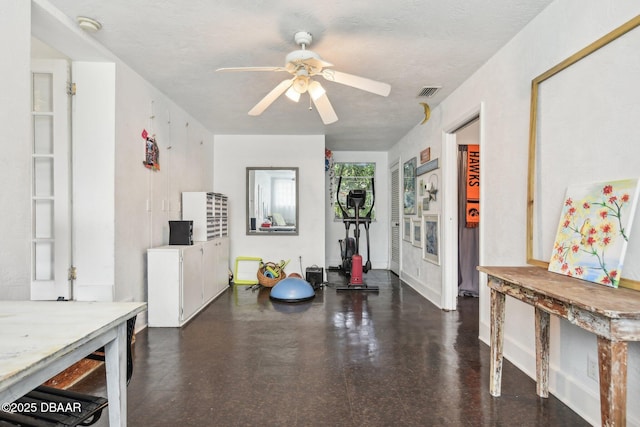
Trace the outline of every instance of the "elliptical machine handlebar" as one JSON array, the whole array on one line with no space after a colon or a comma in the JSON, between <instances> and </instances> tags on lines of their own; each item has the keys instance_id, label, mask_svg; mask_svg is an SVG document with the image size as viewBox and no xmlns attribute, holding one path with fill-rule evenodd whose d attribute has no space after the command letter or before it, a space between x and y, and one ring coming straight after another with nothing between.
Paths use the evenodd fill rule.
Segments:
<instances>
[{"instance_id":1,"label":"elliptical machine handlebar","mask_svg":"<svg viewBox=\"0 0 640 427\"><path fill-rule=\"evenodd\" d=\"M348 211L350 208L361 209L364 207L366 200L366 190L350 190L349 194L346 201L347 203L347 207L346 209L340 201L340 192L342 181L343 176L340 176L338 182L338 187L336 193L336 201L338 205L342 215L343 221L355 220L356 217L358 217L362 220L363 219L370 220L372 211L374 207L375 203L375 186L373 176L371 179L372 201L371 205L366 213L362 216L359 215L359 212L354 212L353 216L349 215ZM357 207L352 205L353 203L350 204L350 200L349 196L351 196L353 192L359 192L362 196L362 204Z\"/></svg>"}]
</instances>

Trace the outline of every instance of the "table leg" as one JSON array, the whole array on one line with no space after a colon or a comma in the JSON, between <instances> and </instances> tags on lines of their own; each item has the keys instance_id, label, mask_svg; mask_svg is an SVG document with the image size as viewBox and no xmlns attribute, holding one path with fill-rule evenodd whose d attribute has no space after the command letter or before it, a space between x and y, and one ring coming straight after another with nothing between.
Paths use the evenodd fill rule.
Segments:
<instances>
[{"instance_id":1,"label":"table leg","mask_svg":"<svg viewBox=\"0 0 640 427\"><path fill-rule=\"evenodd\" d=\"M127 418L126 367L126 346L127 340L126 321L117 326L117 334L116 338L105 345L105 362L107 385L107 395L109 403L108 407L109 413L109 425L125 427Z\"/></svg>"},{"instance_id":2,"label":"table leg","mask_svg":"<svg viewBox=\"0 0 640 427\"><path fill-rule=\"evenodd\" d=\"M601 416L602 426L626 426L626 419L627 369L627 342L612 341L598 335L598 352L600 391Z\"/></svg>"},{"instance_id":3,"label":"table leg","mask_svg":"<svg viewBox=\"0 0 640 427\"><path fill-rule=\"evenodd\" d=\"M505 295L491 288L491 324L490 328L491 340L490 379L490 395L498 397L501 393L501 381L503 358L504 325L505 303Z\"/></svg>"},{"instance_id":4,"label":"table leg","mask_svg":"<svg viewBox=\"0 0 640 427\"><path fill-rule=\"evenodd\" d=\"M548 398L549 363L550 331L550 314L536 307L535 312L535 327L536 349L536 383L537 393L539 397Z\"/></svg>"}]
</instances>

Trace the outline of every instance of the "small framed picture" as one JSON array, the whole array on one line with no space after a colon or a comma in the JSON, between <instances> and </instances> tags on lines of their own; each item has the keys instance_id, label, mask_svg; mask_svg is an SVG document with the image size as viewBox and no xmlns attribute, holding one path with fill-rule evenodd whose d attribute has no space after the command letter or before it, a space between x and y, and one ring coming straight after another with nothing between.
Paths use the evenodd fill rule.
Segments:
<instances>
[{"instance_id":1,"label":"small framed picture","mask_svg":"<svg viewBox=\"0 0 640 427\"><path fill-rule=\"evenodd\" d=\"M412 220L412 229L413 227L412 234L413 234L412 239L412 245L418 247L422 247L422 220L419 218L417 218Z\"/></svg>"},{"instance_id":2,"label":"small framed picture","mask_svg":"<svg viewBox=\"0 0 640 427\"><path fill-rule=\"evenodd\" d=\"M423 259L440 266L439 253L440 246L439 231L439 214L423 214L422 221L423 251Z\"/></svg>"},{"instance_id":3,"label":"small framed picture","mask_svg":"<svg viewBox=\"0 0 640 427\"><path fill-rule=\"evenodd\" d=\"M411 242L411 232L412 230L411 217L404 217L403 228L403 240Z\"/></svg>"},{"instance_id":4,"label":"small framed picture","mask_svg":"<svg viewBox=\"0 0 640 427\"><path fill-rule=\"evenodd\" d=\"M413 156L413 158L405 162L403 166L403 185L404 215L412 215L416 213L416 168L417 158Z\"/></svg>"}]
</instances>

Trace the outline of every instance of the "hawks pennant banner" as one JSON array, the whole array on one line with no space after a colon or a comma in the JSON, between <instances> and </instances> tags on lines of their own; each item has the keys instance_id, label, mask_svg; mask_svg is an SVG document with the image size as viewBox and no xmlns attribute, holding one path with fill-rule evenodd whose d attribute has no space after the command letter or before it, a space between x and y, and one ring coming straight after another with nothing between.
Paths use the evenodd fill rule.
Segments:
<instances>
[{"instance_id":1,"label":"hawks pennant banner","mask_svg":"<svg viewBox=\"0 0 640 427\"><path fill-rule=\"evenodd\" d=\"M467 198L466 203L466 227L470 228L477 227L479 223L480 203L480 149L479 145L468 145L467 156L467 174L466 194Z\"/></svg>"}]
</instances>

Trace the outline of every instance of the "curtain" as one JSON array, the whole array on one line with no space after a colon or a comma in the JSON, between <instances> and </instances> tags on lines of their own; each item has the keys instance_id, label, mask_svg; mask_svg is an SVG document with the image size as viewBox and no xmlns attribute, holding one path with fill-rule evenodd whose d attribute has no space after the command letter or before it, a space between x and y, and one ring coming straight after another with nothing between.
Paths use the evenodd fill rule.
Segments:
<instances>
[{"instance_id":1,"label":"curtain","mask_svg":"<svg viewBox=\"0 0 640 427\"><path fill-rule=\"evenodd\" d=\"M479 263L479 228L475 226L473 227L467 227L466 214L467 190L467 145L460 145L458 151L458 266L458 294L461 296L473 296L477 297L479 294L479 274L476 268Z\"/></svg>"},{"instance_id":2,"label":"curtain","mask_svg":"<svg viewBox=\"0 0 640 427\"><path fill-rule=\"evenodd\" d=\"M272 200L271 202L272 210L271 214L280 213L288 225L295 225L295 204L296 198L295 189L296 191L295 181L291 179L282 179L278 178L273 180L272 185Z\"/></svg>"}]
</instances>

